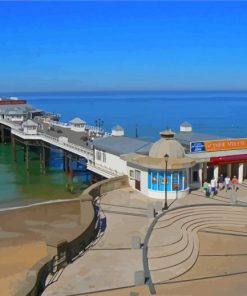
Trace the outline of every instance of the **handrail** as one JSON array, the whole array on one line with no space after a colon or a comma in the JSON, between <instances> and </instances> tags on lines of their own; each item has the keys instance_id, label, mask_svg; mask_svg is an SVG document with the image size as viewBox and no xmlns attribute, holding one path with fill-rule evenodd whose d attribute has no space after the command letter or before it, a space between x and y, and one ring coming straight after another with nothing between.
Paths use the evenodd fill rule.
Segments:
<instances>
[{"instance_id":1,"label":"handrail","mask_svg":"<svg viewBox=\"0 0 247 296\"><path fill-rule=\"evenodd\" d=\"M60 139L40 132L36 134L38 135L29 135L25 133L21 130L21 127L11 122L4 119L0 119L0 123L6 124L19 134L24 136L27 137L29 136L34 138L37 139L37 136L42 140L46 141L48 139L60 144L76 150L84 153L89 156L92 156L93 154L93 150L83 147L80 146L70 142L66 143L58 140Z\"/></svg>"},{"instance_id":2,"label":"handrail","mask_svg":"<svg viewBox=\"0 0 247 296\"><path fill-rule=\"evenodd\" d=\"M96 164L93 162L89 160L88 162L88 166L90 166L94 168L98 169L104 172L113 176L121 176L125 174L123 172L122 174L118 172L115 170L113 170L107 167L101 166L103 165Z\"/></svg>"}]
</instances>

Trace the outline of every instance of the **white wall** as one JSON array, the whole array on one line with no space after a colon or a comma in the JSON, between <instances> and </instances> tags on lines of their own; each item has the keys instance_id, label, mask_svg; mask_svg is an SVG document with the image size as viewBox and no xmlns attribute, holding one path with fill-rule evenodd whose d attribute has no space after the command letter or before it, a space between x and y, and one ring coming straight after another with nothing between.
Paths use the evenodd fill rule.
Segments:
<instances>
[{"instance_id":1,"label":"white wall","mask_svg":"<svg viewBox=\"0 0 247 296\"><path fill-rule=\"evenodd\" d=\"M188 195L189 189L186 189L186 190L175 192L176 191L170 192L168 190L167 195L167 199L171 199L182 198ZM159 199L165 201L165 195L164 191L156 191L148 190L148 191L147 195L152 198Z\"/></svg>"},{"instance_id":2,"label":"white wall","mask_svg":"<svg viewBox=\"0 0 247 296\"><path fill-rule=\"evenodd\" d=\"M5 115L5 118L8 120L15 122L20 122L24 121L24 116L22 115Z\"/></svg>"},{"instance_id":3,"label":"white wall","mask_svg":"<svg viewBox=\"0 0 247 296\"><path fill-rule=\"evenodd\" d=\"M127 174L129 178L129 183L132 188L135 188L135 168L133 168L129 166L127 166ZM130 171L133 171L133 177L130 177Z\"/></svg>"},{"instance_id":4,"label":"white wall","mask_svg":"<svg viewBox=\"0 0 247 296\"><path fill-rule=\"evenodd\" d=\"M148 172L146 171L141 171L141 191L143 194L148 195Z\"/></svg>"},{"instance_id":5,"label":"white wall","mask_svg":"<svg viewBox=\"0 0 247 296\"><path fill-rule=\"evenodd\" d=\"M24 127L24 133L27 134L32 135L36 135L37 133L37 127Z\"/></svg>"},{"instance_id":6,"label":"white wall","mask_svg":"<svg viewBox=\"0 0 247 296\"><path fill-rule=\"evenodd\" d=\"M103 151L97 150L95 148L94 152L95 162L96 166L97 164L105 167L118 172L120 174L128 174L127 169L127 162L121 159L120 158L119 156L105 152L105 157L106 161L104 163L103 158ZM101 153L101 160L98 160L97 157L97 151L100 151Z\"/></svg>"},{"instance_id":7,"label":"white wall","mask_svg":"<svg viewBox=\"0 0 247 296\"><path fill-rule=\"evenodd\" d=\"M72 126L70 127L72 131L80 132L85 131L85 125L79 127L77 126Z\"/></svg>"}]
</instances>

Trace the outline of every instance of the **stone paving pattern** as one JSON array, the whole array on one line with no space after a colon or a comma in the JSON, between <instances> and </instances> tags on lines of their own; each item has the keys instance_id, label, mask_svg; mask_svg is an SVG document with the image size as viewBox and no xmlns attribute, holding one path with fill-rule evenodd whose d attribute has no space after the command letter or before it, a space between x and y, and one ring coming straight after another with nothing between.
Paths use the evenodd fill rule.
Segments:
<instances>
[{"instance_id":1,"label":"stone paving pattern","mask_svg":"<svg viewBox=\"0 0 247 296\"><path fill-rule=\"evenodd\" d=\"M205 207L180 209L163 216L156 225L150 237L150 248L148 254L149 265L150 269L162 269L164 264L170 264L175 265L194 254L193 259L186 268L181 264L177 274L164 279L158 280L155 285L156 295L246 295L247 287L246 281L247 265L247 220L246 209L239 207L214 206L218 204L230 204L236 200L232 198L233 192L220 191L218 195L211 198L206 198L202 190L198 190L191 193L188 197L170 202L169 209L175 208L180 206L209 204ZM43 294L48 295L117 295L130 295L130 291L135 291L144 296L150 294L146 286L128 287L134 285L134 272L143 269L141 254L142 250L134 250L129 248L132 235L139 235L143 242L148 226L153 221L145 215L150 200L138 192L127 189L110 192L102 198L101 206L107 219L107 226L104 236L86 254L64 270L58 281L49 286ZM237 194L237 203L241 205L247 205L247 188L244 183ZM177 244L177 256L171 246L159 247L169 243ZM171 254L175 254L171 261ZM189 226L191 231L188 236ZM197 228L193 228L194 222ZM186 231L182 231L184 226Z\"/></svg>"}]
</instances>

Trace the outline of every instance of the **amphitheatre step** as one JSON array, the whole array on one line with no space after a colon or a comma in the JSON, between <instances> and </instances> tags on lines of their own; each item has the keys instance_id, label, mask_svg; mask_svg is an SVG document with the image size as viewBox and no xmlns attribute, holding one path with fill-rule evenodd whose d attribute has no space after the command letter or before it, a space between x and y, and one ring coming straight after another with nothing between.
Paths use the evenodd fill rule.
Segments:
<instances>
[{"instance_id":1,"label":"amphitheatre step","mask_svg":"<svg viewBox=\"0 0 247 296\"><path fill-rule=\"evenodd\" d=\"M175 244L183 239L183 225L188 225L185 223L191 223L193 220L195 224L198 221L202 221L202 219L208 219L211 217L217 219L225 219L223 218L231 219L233 215L233 211L229 212L223 210L221 211L212 211L212 213L208 212L203 213L203 212L198 213L194 213L193 215L180 216L180 219L178 219L172 223L169 220L169 227L162 226L162 228L154 228L151 236L149 242L149 247L155 247ZM247 224L246 217L246 213L237 212L238 219L242 218ZM164 225L164 220L162 225Z\"/></svg>"},{"instance_id":2,"label":"amphitheatre step","mask_svg":"<svg viewBox=\"0 0 247 296\"><path fill-rule=\"evenodd\" d=\"M165 220L166 221L171 218L178 215L179 214L191 213L195 213L199 211L212 210L216 210L223 209L231 211L232 207L231 205L227 206L223 205L211 205L210 204L206 205L193 207L186 207L178 209L175 208L170 211L169 211L162 216L161 216L157 222L157 224ZM234 207L235 211L245 212L247 209L239 207Z\"/></svg>"},{"instance_id":3,"label":"amphitheatre step","mask_svg":"<svg viewBox=\"0 0 247 296\"><path fill-rule=\"evenodd\" d=\"M162 218L163 228L155 228L152 233L148 245L148 260L152 281L156 283L164 282L176 277L184 273L193 266L196 261L199 251L199 244L197 232L205 228L221 226L230 226L234 225L245 226L247 225L247 209L243 208L227 206L200 206L192 208L185 208L172 211L165 214ZM173 233L169 235L169 230ZM164 221L166 217L168 221ZM173 232L177 232L176 236ZM193 214L190 213L192 209ZM165 222L167 226L164 226Z\"/></svg>"},{"instance_id":4,"label":"amphitheatre step","mask_svg":"<svg viewBox=\"0 0 247 296\"><path fill-rule=\"evenodd\" d=\"M215 215L219 216L219 215L223 216L227 215L231 215L232 213L231 209L223 209L220 211L217 209L205 210L201 209L196 212L192 213L181 213L178 215L165 221L164 220L157 224L154 228L155 230L159 229L163 229L169 227L175 223L181 223L181 221L185 220L190 219L193 217L201 217L207 215ZM238 214L239 216L243 215L241 216L245 217L247 213L247 210L243 210L245 211L239 211Z\"/></svg>"},{"instance_id":5,"label":"amphitheatre step","mask_svg":"<svg viewBox=\"0 0 247 296\"><path fill-rule=\"evenodd\" d=\"M169 256L162 256L154 258L150 258L148 255L149 260L149 264L150 270L152 270L164 268L168 268L172 266L176 265L190 257L190 256L192 252L193 251L199 252L199 247L198 245L198 249L193 250L194 247L195 248L194 244L195 236L200 229L211 226L216 226L221 224L228 225L241 225L242 221L242 218L240 221L236 219L237 220L224 219L220 218L216 219L215 218L211 219L205 219L205 221L200 220L199 219L197 223L192 221L188 228L184 230L187 234L187 240L188 244L187 244L186 248L185 248L179 252L176 252L176 244L174 247L174 254L170 254ZM159 248L164 251L165 247L164 247ZM244 224L247 220L246 218L244 222Z\"/></svg>"}]
</instances>

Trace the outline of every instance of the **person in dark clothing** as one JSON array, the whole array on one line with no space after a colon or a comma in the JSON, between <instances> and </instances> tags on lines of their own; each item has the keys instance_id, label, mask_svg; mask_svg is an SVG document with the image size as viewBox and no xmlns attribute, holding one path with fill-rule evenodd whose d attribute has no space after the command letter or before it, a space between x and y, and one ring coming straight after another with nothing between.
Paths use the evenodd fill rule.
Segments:
<instances>
[{"instance_id":1,"label":"person in dark clothing","mask_svg":"<svg viewBox=\"0 0 247 296\"><path fill-rule=\"evenodd\" d=\"M219 189L220 190L222 190L224 187L224 178L223 174L221 174L218 179Z\"/></svg>"}]
</instances>

